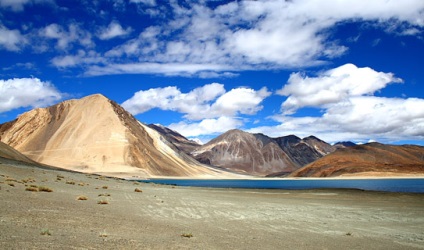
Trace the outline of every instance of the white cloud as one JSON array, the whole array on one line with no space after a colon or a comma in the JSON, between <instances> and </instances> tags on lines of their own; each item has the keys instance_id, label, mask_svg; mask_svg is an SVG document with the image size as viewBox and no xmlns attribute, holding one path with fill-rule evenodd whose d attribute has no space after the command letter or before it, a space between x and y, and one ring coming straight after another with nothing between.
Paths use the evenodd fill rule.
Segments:
<instances>
[{"instance_id":1,"label":"white cloud","mask_svg":"<svg viewBox=\"0 0 424 250\"><path fill-rule=\"evenodd\" d=\"M355 96L370 95L392 83L397 82L402 82L401 78L397 78L391 73L378 72L368 67L360 68L352 64L346 64L336 68L321 73L316 77L308 77L298 73L291 74L287 84L280 90L277 93L281 95L288 96L287 100L282 104L282 108L285 114L290 114L303 107L318 107L344 101L351 97Z\"/></svg>"},{"instance_id":2,"label":"white cloud","mask_svg":"<svg viewBox=\"0 0 424 250\"><path fill-rule=\"evenodd\" d=\"M220 133L223 133L231 129L238 128L243 125L243 122L236 118L223 116L216 119L205 119L199 122L188 122L184 121L177 123L170 124L168 127L178 132L187 137L193 137L203 135L208 135Z\"/></svg>"},{"instance_id":3,"label":"white cloud","mask_svg":"<svg viewBox=\"0 0 424 250\"><path fill-rule=\"evenodd\" d=\"M354 65L348 64L322 73L315 77L302 76L297 73L290 76L288 83L279 93L285 95L289 95L288 99L282 104L283 114L272 117L281 124L274 126L264 126L251 129L250 132L259 132L273 136L279 136L289 134L295 134L302 137L310 135L314 135L329 142L333 142L349 140L362 141L373 139L384 142L390 142L402 140L424 140L424 107L424 99L416 98L389 98L373 96L375 92L384 88L391 82L400 82L401 80L390 73L378 72L369 68L358 68ZM313 117L309 116L291 116L297 109L310 106L321 110L321 115Z\"/></svg>"},{"instance_id":4,"label":"white cloud","mask_svg":"<svg viewBox=\"0 0 424 250\"><path fill-rule=\"evenodd\" d=\"M135 3L140 3L150 6L155 6L156 4L156 0L130 0L130 2Z\"/></svg>"},{"instance_id":5,"label":"white cloud","mask_svg":"<svg viewBox=\"0 0 424 250\"><path fill-rule=\"evenodd\" d=\"M21 34L19 30L10 30L4 26L0 23L0 48L2 47L10 51L19 51L27 42L26 38Z\"/></svg>"},{"instance_id":6,"label":"white cloud","mask_svg":"<svg viewBox=\"0 0 424 250\"><path fill-rule=\"evenodd\" d=\"M87 69L86 75L136 73L168 74L170 72L143 67L152 64L173 66L172 74L199 75L209 72L238 71L245 70L302 67L320 64L327 60L342 55L348 48L331 39L331 28L343 22L352 22L367 21L376 25L390 33L390 27L396 27L396 34L414 35L424 24L422 13L424 9L424 2L420 0L390 1L383 0L369 1L364 0L356 1L292 1L276 0L274 1L238 1L220 5L215 8L193 3L188 4L183 7L175 3L169 5L171 9L164 12L163 24L149 27L137 37L117 46L106 53L115 63ZM199 65L188 70L183 66L179 72L178 64L185 65Z\"/></svg>"},{"instance_id":7,"label":"white cloud","mask_svg":"<svg viewBox=\"0 0 424 250\"><path fill-rule=\"evenodd\" d=\"M57 67L60 68L75 67L80 66L97 64L106 62L106 60L98 53L93 50L91 50L87 52L83 50L78 50L77 54L73 55L59 56L54 57L51 61L52 64Z\"/></svg>"},{"instance_id":8,"label":"white cloud","mask_svg":"<svg viewBox=\"0 0 424 250\"><path fill-rule=\"evenodd\" d=\"M25 5L28 4L40 3L45 2L51 2L54 0L0 0L0 7L5 8L9 8L13 10L14 11L21 11L23 10Z\"/></svg>"},{"instance_id":9,"label":"white cloud","mask_svg":"<svg viewBox=\"0 0 424 250\"><path fill-rule=\"evenodd\" d=\"M87 31L81 28L76 24L72 23L68 25L67 29L57 24L51 24L39 30L39 36L48 39L57 40L56 48L60 50L68 50L75 43L80 45L84 47L93 47L94 45L91 34Z\"/></svg>"},{"instance_id":10,"label":"white cloud","mask_svg":"<svg viewBox=\"0 0 424 250\"><path fill-rule=\"evenodd\" d=\"M132 28L130 27L123 29L121 25L117 22L116 21L112 21L109 25L109 26L102 29L101 30L98 35L101 40L108 40L116 37L120 37L125 36L131 33L132 32Z\"/></svg>"},{"instance_id":11,"label":"white cloud","mask_svg":"<svg viewBox=\"0 0 424 250\"><path fill-rule=\"evenodd\" d=\"M142 113L154 108L158 108L164 110L171 110L185 114L184 117L191 120L199 120L207 118L215 118L223 116L231 117L240 114L253 115L262 109L261 102L271 94L265 87L257 91L249 88L236 88L226 92L223 85L218 83L212 83L194 89L187 93L183 93L176 87L155 88L135 93L133 97L124 102L122 106L134 115Z\"/></svg>"},{"instance_id":12,"label":"white cloud","mask_svg":"<svg viewBox=\"0 0 424 250\"><path fill-rule=\"evenodd\" d=\"M52 84L48 82L44 82L37 78L13 78L15 79L0 80L0 113L23 107L39 107L43 106L50 105L63 98L64 94L58 91Z\"/></svg>"},{"instance_id":13,"label":"white cloud","mask_svg":"<svg viewBox=\"0 0 424 250\"><path fill-rule=\"evenodd\" d=\"M105 67L101 66L92 66L87 69L85 75L90 76L104 75L123 74L162 74L168 76L182 75L189 76L195 75L196 73L201 72L213 70L218 71L231 70L231 66L215 64L196 64L174 63L130 63L126 64L110 64Z\"/></svg>"}]
</instances>

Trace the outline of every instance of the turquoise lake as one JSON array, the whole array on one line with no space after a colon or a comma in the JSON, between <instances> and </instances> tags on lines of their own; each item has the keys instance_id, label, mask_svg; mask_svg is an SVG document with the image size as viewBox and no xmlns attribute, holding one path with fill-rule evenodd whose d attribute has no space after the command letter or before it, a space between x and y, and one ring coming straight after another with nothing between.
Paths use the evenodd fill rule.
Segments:
<instances>
[{"instance_id":1,"label":"turquoise lake","mask_svg":"<svg viewBox=\"0 0 424 250\"><path fill-rule=\"evenodd\" d=\"M387 178L350 179L268 179L180 179L152 178L145 180L138 180L141 182L163 184L170 185L200 187L225 188L240 188L263 189L303 190L308 189L356 189L374 191L399 192L416 193L424 193L424 178Z\"/></svg>"}]
</instances>

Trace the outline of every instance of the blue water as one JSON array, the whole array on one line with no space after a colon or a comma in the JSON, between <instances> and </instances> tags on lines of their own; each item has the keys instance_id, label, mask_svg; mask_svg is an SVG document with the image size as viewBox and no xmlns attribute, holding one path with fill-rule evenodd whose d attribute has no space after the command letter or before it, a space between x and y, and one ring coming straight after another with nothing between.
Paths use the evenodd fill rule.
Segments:
<instances>
[{"instance_id":1,"label":"blue water","mask_svg":"<svg viewBox=\"0 0 424 250\"><path fill-rule=\"evenodd\" d=\"M262 189L282 189L293 190L316 189L330 188L331 189L355 189L375 191L397 192L420 193L424 193L424 178L396 179L294 179L249 179L177 179L154 178L146 180L139 180L142 182L162 184L182 186L204 187L225 188L239 188Z\"/></svg>"}]
</instances>

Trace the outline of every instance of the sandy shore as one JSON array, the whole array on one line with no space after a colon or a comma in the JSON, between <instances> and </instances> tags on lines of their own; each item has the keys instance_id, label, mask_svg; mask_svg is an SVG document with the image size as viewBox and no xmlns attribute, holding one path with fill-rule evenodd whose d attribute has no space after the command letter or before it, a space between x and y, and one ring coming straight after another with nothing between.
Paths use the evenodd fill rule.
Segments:
<instances>
[{"instance_id":1,"label":"sandy shore","mask_svg":"<svg viewBox=\"0 0 424 250\"><path fill-rule=\"evenodd\" d=\"M0 249L424 249L424 195L357 191L353 190L316 190L304 191L219 189L177 187L145 184L93 175L39 169L20 165L0 164ZM54 192L34 192L24 190L32 185L48 187ZM77 196L85 196L88 200L77 200ZM98 204L99 200L109 204ZM136 187L143 192L135 192Z\"/></svg>"}]
</instances>

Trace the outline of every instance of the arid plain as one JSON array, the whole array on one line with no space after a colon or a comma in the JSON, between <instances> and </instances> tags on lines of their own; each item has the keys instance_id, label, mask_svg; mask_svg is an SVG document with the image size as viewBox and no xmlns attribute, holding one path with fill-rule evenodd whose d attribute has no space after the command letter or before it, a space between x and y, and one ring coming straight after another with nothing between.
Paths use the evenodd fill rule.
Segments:
<instances>
[{"instance_id":1,"label":"arid plain","mask_svg":"<svg viewBox=\"0 0 424 250\"><path fill-rule=\"evenodd\" d=\"M0 249L7 249L424 249L424 194L369 192L354 190L312 190L306 191L191 188L146 184L102 176L45 169L20 164L5 159L0 166ZM27 191L31 186L39 188L44 186L53 192ZM84 195L87 200L77 200Z\"/></svg>"}]
</instances>

